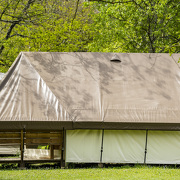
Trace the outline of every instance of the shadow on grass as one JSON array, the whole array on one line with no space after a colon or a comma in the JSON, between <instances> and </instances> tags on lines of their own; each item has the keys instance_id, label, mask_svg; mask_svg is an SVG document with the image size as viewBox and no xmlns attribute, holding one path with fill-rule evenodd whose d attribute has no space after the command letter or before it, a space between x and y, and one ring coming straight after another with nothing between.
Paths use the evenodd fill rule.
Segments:
<instances>
[{"instance_id":1,"label":"shadow on grass","mask_svg":"<svg viewBox=\"0 0 180 180\"><path fill-rule=\"evenodd\" d=\"M115 169L126 169L133 168L137 169L150 168L154 168L158 167L159 168L176 169L180 169L180 165L159 165L161 164L152 165L134 164L103 164L103 168L106 169L110 168ZM26 164L26 168L24 169L60 169L60 164L58 163L47 163L45 164ZM97 163L69 163L68 165L68 169L82 169L99 168ZM19 168L18 164L7 164L3 163L5 164L0 164L0 170L8 170L19 169Z\"/></svg>"}]
</instances>

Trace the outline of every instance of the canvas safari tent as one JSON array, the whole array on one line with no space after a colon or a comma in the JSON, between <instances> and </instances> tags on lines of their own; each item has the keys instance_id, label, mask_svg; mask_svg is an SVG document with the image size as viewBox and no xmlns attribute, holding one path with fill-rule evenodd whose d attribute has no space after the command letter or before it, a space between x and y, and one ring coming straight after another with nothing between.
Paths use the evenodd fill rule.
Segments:
<instances>
[{"instance_id":1,"label":"canvas safari tent","mask_svg":"<svg viewBox=\"0 0 180 180\"><path fill-rule=\"evenodd\" d=\"M0 131L7 131L21 130L25 133L31 130L46 131L63 131L64 155L65 162L80 163L137 163L160 164L180 164L180 71L178 62L180 54L160 54L130 53L86 53L30 52L21 52L6 75L0 85Z\"/></svg>"}]
</instances>

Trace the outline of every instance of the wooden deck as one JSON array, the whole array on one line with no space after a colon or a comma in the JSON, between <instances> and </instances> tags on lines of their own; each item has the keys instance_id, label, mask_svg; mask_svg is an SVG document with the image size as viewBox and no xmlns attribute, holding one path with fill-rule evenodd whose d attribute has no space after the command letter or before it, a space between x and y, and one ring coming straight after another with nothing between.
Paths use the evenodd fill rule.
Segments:
<instances>
[{"instance_id":1,"label":"wooden deck","mask_svg":"<svg viewBox=\"0 0 180 180\"><path fill-rule=\"evenodd\" d=\"M25 159L22 161L26 164L32 164L37 163L35 164L42 163L61 163L61 159ZM21 163L21 159L19 158L0 158L0 164L3 163L15 163L19 164Z\"/></svg>"},{"instance_id":2,"label":"wooden deck","mask_svg":"<svg viewBox=\"0 0 180 180\"><path fill-rule=\"evenodd\" d=\"M3 163L16 163L20 164L20 167L25 167L25 164L32 163L60 163L63 168L65 164L64 157L65 159L64 152L65 133L64 129L59 131L33 130L29 130L21 129L23 130L11 131L13 130L0 131L0 146L7 146L14 145L19 146L20 150L20 158L0 158L0 164ZM45 159L27 159L24 155L25 146L28 147L37 146L39 145L48 146L50 151L50 157L49 157ZM60 158L59 156L57 160L54 156L54 150L59 150L61 153Z\"/></svg>"}]
</instances>

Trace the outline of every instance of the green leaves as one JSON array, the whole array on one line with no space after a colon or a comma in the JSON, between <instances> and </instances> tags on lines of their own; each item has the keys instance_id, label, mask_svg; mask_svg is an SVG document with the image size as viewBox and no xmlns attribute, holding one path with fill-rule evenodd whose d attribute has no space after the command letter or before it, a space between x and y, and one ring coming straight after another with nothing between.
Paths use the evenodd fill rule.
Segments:
<instances>
[{"instance_id":1,"label":"green leaves","mask_svg":"<svg viewBox=\"0 0 180 180\"><path fill-rule=\"evenodd\" d=\"M176 1L171 1L167 0L161 1L136 0L131 3L113 4L97 5L98 13L94 14L94 19L98 19L98 21L94 21L94 23L96 34L92 43L93 44L88 46L90 51L96 51L95 47L100 51L104 51L105 48L106 51L125 52L179 52L180 48L177 43L179 43L180 25L177 20L180 16L178 11L180 2ZM116 44L117 46L113 45Z\"/></svg>"},{"instance_id":2,"label":"green leaves","mask_svg":"<svg viewBox=\"0 0 180 180\"><path fill-rule=\"evenodd\" d=\"M150 1L148 0L135 0L124 3L111 3L119 1L97 2L79 1L76 17L75 16L77 5L77 0L68 1L64 0L37 0L27 6L31 0L12 1L8 0L1 0L0 7L0 71L7 71L20 51L85 51L108 52L147 52L167 52L169 53L180 52L180 10L179 12L180 4L178 0L169 1L171 0Z\"/></svg>"},{"instance_id":3,"label":"green leaves","mask_svg":"<svg viewBox=\"0 0 180 180\"><path fill-rule=\"evenodd\" d=\"M12 23L0 21L1 28L0 44L0 48L2 45L5 47L0 55L0 71L6 71L11 65L20 51L57 51L61 52L66 51L87 51L87 44L92 38L90 26L92 21L91 14L89 14L91 7L85 7L83 3L79 3L78 11L74 20L74 15L76 8L76 0L71 1L61 0L50 0L48 1L44 0L34 1L25 12L23 10L26 6L29 1L25 0L11 3L7 0L3 0L2 4L0 6L0 14L2 14L2 19L9 21L19 21L13 28L7 39L6 38L7 34ZM3 9L5 12L3 15Z\"/></svg>"}]
</instances>

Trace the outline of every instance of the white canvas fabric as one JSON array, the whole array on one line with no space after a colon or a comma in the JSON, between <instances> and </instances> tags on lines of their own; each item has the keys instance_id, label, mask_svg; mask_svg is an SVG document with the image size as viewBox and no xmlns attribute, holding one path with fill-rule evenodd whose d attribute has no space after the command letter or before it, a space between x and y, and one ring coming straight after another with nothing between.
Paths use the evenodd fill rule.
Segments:
<instances>
[{"instance_id":1,"label":"white canvas fabric","mask_svg":"<svg viewBox=\"0 0 180 180\"><path fill-rule=\"evenodd\" d=\"M104 133L103 144L102 163L144 163L144 154L145 146L146 132L144 131L116 130L105 130ZM66 133L66 162L96 163L100 163L101 152L102 138L102 130L68 130Z\"/></svg>"},{"instance_id":2,"label":"white canvas fabric","mask_svg":"<svg viewBox=\"0 0 180 180\"><path fill-rule=\"evenodd\" d=\"M135 130L134 131L128 130L105 130L104 133L103 157L103 163L144 163L145 141L146 139L146 133L145 131L141 131Z\"/></svg>"},{"instance_id":3,"label":"white canvas fabric","mask_svg":"<svg viewBox=\"0 0 180 180\"><path fill-rule=\"evenodd\" d=\"M146 135L146 131L140 130L104 130L103 146L102 159L102 163L134 163L140 164L144 163L145 153ZM100 163L102 138L102 130L68 130L66 136L66 162L71 162ZM180 164L180 132L176 131L148 131L147 146L147 152L146 156L145 163L150 164Z\"/></svg>"},{"instance_id":4,"label":"white canvas fabric","mask_svg":"<svg viewBox=\"0 0 180 180\"><path fill-rule=\"evenodd\" d=\"M66 162L72 162L91 163L99 163L100 161L101 140L102 136L101 135L101 130L67 130L66 133Z\"/></svg>"},{"instance_id":5,"label":"white canvas fabric","mask_svg":"<svg viewBox=\"0 0 180 180\"><path fill-rule=\"evenodd\" d=\"M1 89L0 94L0 120L5 121L16 121L20 122L27 121L46 121L59 120L63 121L64 120L69 119L68 113L63 108L57 97L53 93L36 70L31 64L27 57L23 54L17 59L18 61L15 71L13 72L5 86Z\"/></svg>"},{"instance_id":6,"label":"white canvas fabric","mask_svg":"<svg viewBox=\"0 0 180 180\"><path fill-rule=\"evenodd\" d=\"M178 131L149 131L148 133L147 154L147 158L146 162L149 164L180 164L180 132Z\"/></svg>"}]
</instances>

